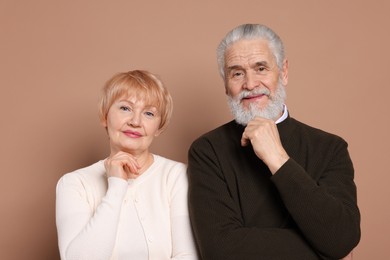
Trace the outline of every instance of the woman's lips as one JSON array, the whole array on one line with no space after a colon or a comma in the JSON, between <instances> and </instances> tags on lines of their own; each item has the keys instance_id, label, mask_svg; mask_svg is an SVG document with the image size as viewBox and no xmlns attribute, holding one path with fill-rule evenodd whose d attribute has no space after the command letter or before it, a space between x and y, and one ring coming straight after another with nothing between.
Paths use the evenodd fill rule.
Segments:
<instances>
[{"instance_id":1,"label":"woman's lips","mask_svg":"<svg viewBox=\"0 0 390 260\"><path fill-rule=\"evenodd\" d=\"M123 131L123 133L127 136L134 138L137 138L142 137L142 134L138 132L134 131Z\"/></svg>"}]
</instances>

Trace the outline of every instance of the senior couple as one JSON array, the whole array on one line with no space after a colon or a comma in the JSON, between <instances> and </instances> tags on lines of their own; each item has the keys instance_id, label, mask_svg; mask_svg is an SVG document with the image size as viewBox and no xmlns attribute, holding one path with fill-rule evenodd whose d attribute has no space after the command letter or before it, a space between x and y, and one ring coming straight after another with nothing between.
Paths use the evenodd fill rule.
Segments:
<instances>
[{"instance_id":1,"label":"senior couple","mask_svg":"<svg viewBox=\"0 0 390 260\"><path fill-rule=\"evenodd\" d=\"M352 250L360 241L360 214L357 204L353 165L348 152L347 144L342 138L304 124L291 117L285 103L288 78L288 62L285 56L283 43L277 34L267 27L259 24L245 24L235 28L226 35L217 48L217 60L234 120L203 135L193 142L188 153L188 166L152 153L149 149L152 142L168 125L172 112L172 98L159 78L150 72L137 70L116 74L105 84L99 106L100 119L109 136L110 152L108 157L92 165L64 175L57 184L56 203L56 221L61 259L133 259L137 260L156 259L171 259L238 260L263 259L268 260L352 259Z\"/></svg>"}]
</instances>

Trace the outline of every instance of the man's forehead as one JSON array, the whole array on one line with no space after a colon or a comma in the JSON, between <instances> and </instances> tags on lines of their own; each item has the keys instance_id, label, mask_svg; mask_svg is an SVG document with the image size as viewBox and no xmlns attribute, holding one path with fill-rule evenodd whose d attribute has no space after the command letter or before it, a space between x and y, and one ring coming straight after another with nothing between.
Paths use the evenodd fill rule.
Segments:
<instances>
[{"instance_id":1,"label":"man's forehead","mask_svg":"<svg viewBox=\"0 0 390 260\"><path fill-rule=\"evenodd\" d=\"M240 63L255 63L262 62L273 63L274 57L270 48L266 40L257 39L255 40L241 40L235 43L228 47L225 53L225 62L227 66L234 65Z\"/></svg>"}]
</instances>

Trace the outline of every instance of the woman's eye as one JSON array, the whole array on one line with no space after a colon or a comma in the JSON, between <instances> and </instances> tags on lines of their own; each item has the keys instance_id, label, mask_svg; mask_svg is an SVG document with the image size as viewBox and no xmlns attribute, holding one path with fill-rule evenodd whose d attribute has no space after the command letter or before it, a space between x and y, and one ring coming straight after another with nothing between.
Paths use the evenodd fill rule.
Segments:
<instances>
[{"instance_id":1,"label":"woman's eye","mask_svg":"<svg viewBox=\"0 0 390 260\"><path fill-rule=\"evenodd\" d=\"M149 117L154 117L154 113L152 112L145 112L145 115Z\"/></svg>"},{"instance_id":2,"label":"woman's eye","mask_svg":"<svg viewBox=\"0 0 390 260\"><path fill-rule=\"evenodd\" d=\"M126 106L121 106L120 109L124 111L130 111L130 108Z\"/></svg>"}]
</instances>

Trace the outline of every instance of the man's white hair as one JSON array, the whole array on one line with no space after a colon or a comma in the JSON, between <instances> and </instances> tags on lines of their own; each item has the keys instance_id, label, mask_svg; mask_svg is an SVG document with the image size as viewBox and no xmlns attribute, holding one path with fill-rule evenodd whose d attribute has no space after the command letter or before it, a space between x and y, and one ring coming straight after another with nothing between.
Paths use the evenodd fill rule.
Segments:
<instances>
[{"instance_id":1,"label":"man's white hair","mask_svg":"<svg viewBox=\"0 0 390 260\"><path fill-rule=\"evenodd\" d=\"M262 39L267 41L272 52L276 60L277 65L280 71L282 70L285 53L284 52L284 46L282 41L278 35L272 30L265 25L257 24L244 24L235 28L228 33L220 43L217 49L217 60L220 74L225 81L225 53L228 47L234 43L241 40Z\"/></svg>"}]
</instances>

